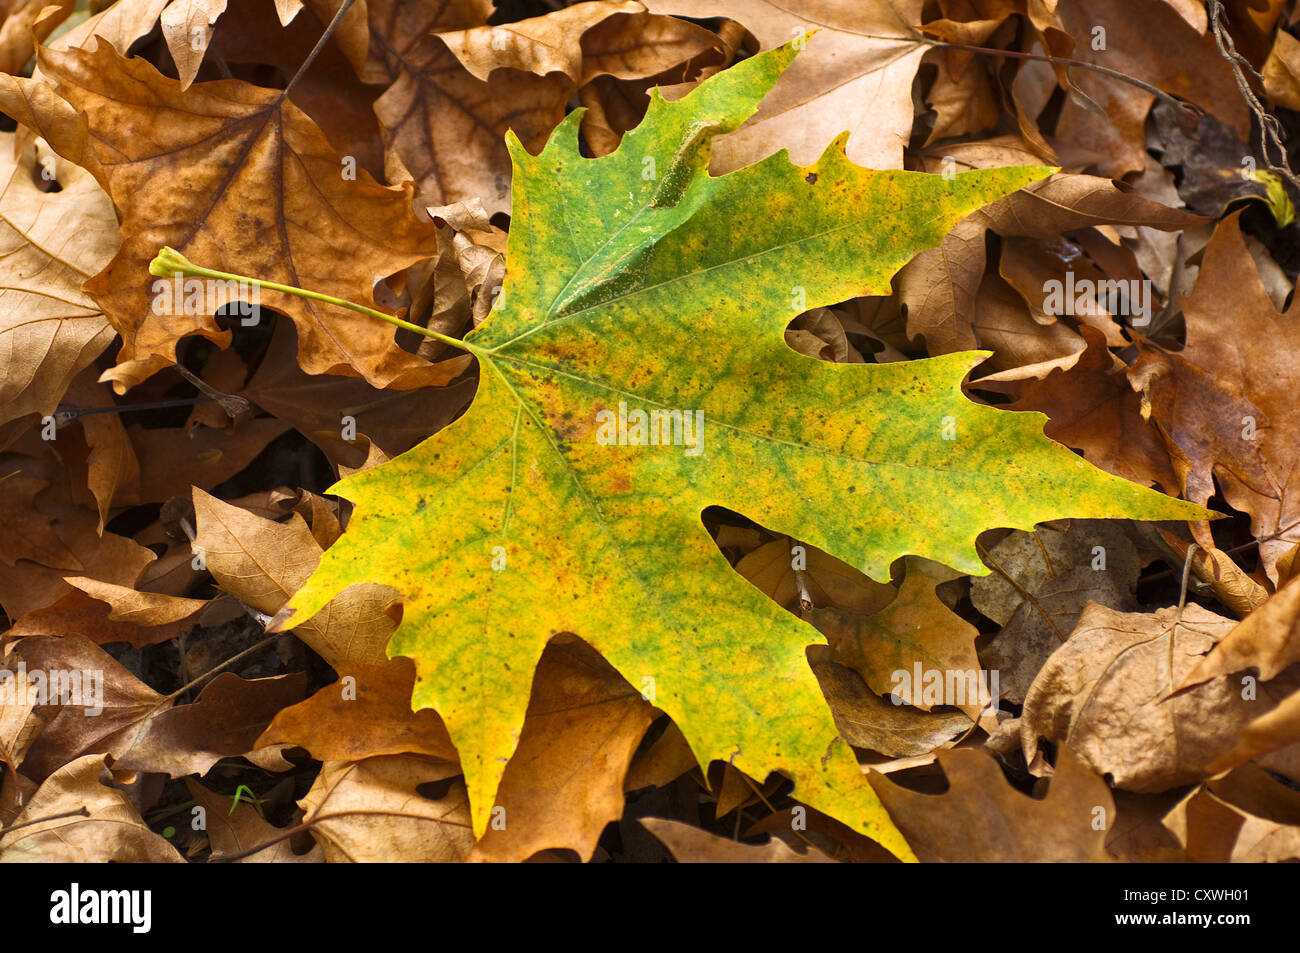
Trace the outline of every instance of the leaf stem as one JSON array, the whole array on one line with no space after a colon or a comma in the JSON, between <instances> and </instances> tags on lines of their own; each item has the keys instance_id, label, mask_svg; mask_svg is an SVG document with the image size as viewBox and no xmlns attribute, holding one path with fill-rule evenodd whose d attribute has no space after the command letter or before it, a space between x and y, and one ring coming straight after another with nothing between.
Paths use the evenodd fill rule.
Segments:
<instances>
[{"instance_id":1,"label":"leaf stem","mask_svg":"<svg viewBox=\"0 0 1300 953\"><path fill-rule=\"evenodd\" d=\"M176 275L210 278L218 280L243 282L257 287L318 301L370 316L396 326L436 340L479 357L485 353L483 349L463 341L420 326L384 312L329 295L271 281L209 269L194 264L170 246L161 249L150 265L150 273L156 277L170 278Z\"/></svg>"}]
</instances>

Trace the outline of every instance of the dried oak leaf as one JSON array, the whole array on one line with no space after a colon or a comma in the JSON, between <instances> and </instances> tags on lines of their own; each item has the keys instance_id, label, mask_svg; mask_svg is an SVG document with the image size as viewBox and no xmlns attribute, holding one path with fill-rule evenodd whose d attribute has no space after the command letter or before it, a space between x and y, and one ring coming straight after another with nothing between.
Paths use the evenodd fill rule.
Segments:
<instances>
[{"instance_id":1,"label":"dried oak leaf","mask_svg":"<svg viewBox=\"0 0 1300 953\"><path fill-rule=\"evenodd\" d=\"M64 98L86 117L91 143L103 169L102 182L122 217L123 246L111 263L85 285L124 340L117 366L104 374L120 394L175 360L175 344L183 335L200 334L224 346L230 339L210 314L178 314L176 303L152 297L148 265L161 245L169 245L217 269L300 286L372 305L375 281L435 254L433 228L414 218L410 187L384 189L361 169L353 179L343 176L344 164L313 122L279 92L232 80L201 84L185 91L142 59L125 59L104 41L92 52L42 50L39 61ZM260 302L291 316L299 330L299 361L306 372L362 377L377 387L409 388L446 382L464 367L464 359L433 366L396 346L391 328L368 318L292 296L263 291Z\"/></svg>"}]
</instances>

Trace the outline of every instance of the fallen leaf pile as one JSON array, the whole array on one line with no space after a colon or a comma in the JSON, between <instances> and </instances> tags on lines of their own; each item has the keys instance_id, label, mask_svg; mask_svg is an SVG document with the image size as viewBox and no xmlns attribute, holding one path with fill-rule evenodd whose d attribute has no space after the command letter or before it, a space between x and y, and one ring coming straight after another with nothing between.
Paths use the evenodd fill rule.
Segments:
<instances>
[{"instance_id":1,"label":"fallen leaf pile","mask_svg":"<svg viewBox=\"0 0 1300 953\"><path fill-rule=\"evenodd\" d=\"M1283 861L1300 859L1300 509L1289 481L1299 478L1296 180L1277 128L1300 131L1300 13L1165 1L591 0L120 1L94 4L35 0L0 10L0 676L0 861L645 861L793 863L924 861Z\"/></svg>"}]
</instances>

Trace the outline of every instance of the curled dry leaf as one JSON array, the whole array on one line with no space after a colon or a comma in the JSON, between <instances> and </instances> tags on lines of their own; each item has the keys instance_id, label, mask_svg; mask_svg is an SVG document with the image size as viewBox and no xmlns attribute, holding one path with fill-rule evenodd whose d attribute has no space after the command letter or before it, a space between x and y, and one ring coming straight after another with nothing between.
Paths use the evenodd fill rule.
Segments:
<instances>
[{"instance_id":1,"label":"curled dry leaf","mask_svg":"<svg viewBox=\"0 0 1300 953\"><path fill-rule=\"evenodd\" d=\"M150 831L124 794L106 783L112 780L101 754L89 754L68 762L46 779L14 821L14 825L40 821L0 835L0 862L81 863L184 862L182 857L166 839ZM40 819L85 809L89 817L65 817L44 821Z\"/></svg>"},{"instance_id":2,"label":"curled dry leaf","mask_svg":"<svg viewBox=\"0 0 1300 953\"><path fill-rule=\"evenodd\" d=\"M810 664L830 707L839 735L855 748L874 751L891 758L908 757L927 753L949 744L972 727L971 717L956 709L926 710L885 700L871 690L856 671L835 661L827 646L809 646Z\"/></svg>"},{"instance_id":3,"label":"curled dry leaf","mask_svg":"<svg viewBox=\"0 0 1300 953\"><path fill-rule=\"evenodd\" d=\"M1203 660L1177 686L1181 689L1249 668L1257 669L1262 680L1271 680L1289 666L1300 661L1300 579L1293 579L1227 634Z\"/></svg>"},{"instance_id":4,"label":"curled dry leaf","mask_svg":"<svg viewBox=\"0 0 1300 953\"><path fill-rule=\"evenodd\" d=\"M1223 778L1212 780L1197 788L1171 810L1163 823L1177 838L1193 861L1210 863L1294 861L1300 859L1300 793L1279 783L1260 768L1248 765Z\"/></svg>"}]
</instances>

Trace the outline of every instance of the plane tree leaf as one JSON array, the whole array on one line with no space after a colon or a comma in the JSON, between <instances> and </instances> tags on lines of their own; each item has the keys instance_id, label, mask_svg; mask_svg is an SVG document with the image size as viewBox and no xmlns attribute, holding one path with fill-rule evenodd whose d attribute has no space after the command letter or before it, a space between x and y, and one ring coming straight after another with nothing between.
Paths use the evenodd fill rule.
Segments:
<instances>
[{"instance_id":1,"label":"plane tree leaf","mask_svg":"<svg viewBox=\"0 0 1300 953\"><path fill-rule=\"evenodd\" d=\"M437 709L461 755L476 836L487 831L501 774L518 743L536 663L558 633L577 633L677 723L701 764L719 759L760 780L777 770L795 779L794 797L855 827L906 860L913 857L837 732L804 651L818 635L735 573L701 522L705 507L721 505L838 557L883 581L897 558L910 553L983 575L974 544L980 530L1067 517L1197 519L1206 511L1100 471L1042 434L1044 416L1003 412L965 399L960 382L983 354L966 353L895 365L825 364L786 346L783 328L801 311L866 294L887 294L891 276L920 249L935 246L960 217L1053 171L1039 167L980 170L952 177L861 169L846 158L842 136L812 166L795 167L783 152L725 176L708 176L711 140L741 125L795 54L787 47L752 57L710 79L673 104L654 93L645 120L607 157L587 160L578 151L579 110L569 115L536 157L510 136L515 194L505 287L497 308L463 343L480 363L479 391L466 415L398 459L343 479L333 490L356 505L351 524L275 622L305 622L347 586L364 582L394 585L405 595L404 617L387 650L416 662L413 706ZM656 411L657 444L637 415Z\"/></svg>"}]
</instances>

